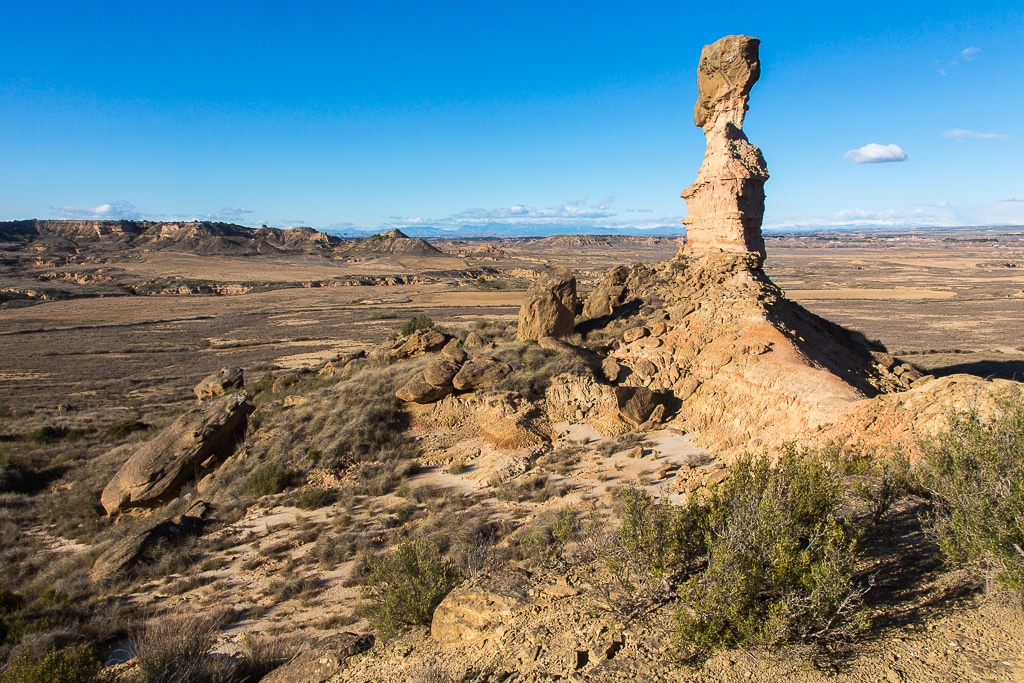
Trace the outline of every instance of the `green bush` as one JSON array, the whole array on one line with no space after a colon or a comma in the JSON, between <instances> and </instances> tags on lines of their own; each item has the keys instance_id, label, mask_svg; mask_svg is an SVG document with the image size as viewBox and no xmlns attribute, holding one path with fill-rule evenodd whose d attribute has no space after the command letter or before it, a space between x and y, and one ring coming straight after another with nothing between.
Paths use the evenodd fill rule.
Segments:
<instances>
[{"instance_id":1,"label":"green bush","mask_svg":"<svg viewBox=\"0 0 1024 683\"><path fill-rule=\"evenodd\" d=\"M246 481L246 490L251 496L260 497L281 493L292 482L293 474L290 470L276 463L264 463L256 468L249 476Z\"/></svg>"},{"instance_id":2,"label":"green bush","mask_svg":"<svg viewBox=\"0 0 1024 683\"><path fill-rule=\"evenodd\" d=\"M425 541L402 540L395 550L383 554L366 556L364 571L365 580L361 590L365 602L360 605L359 612L367 618L380 637L387 638L411 626L429 624L435 608L459 581L459 576L452 560L443 557L434 545Z\"/></svg>"},{"instance_id":3,"label":"green bush","mask_svg":"<svg viewBox=\"0 0 1024 683\"><path fill-rule=\"evenodd\" d=\"M404 323L400 329L401 336L408 336L419 330L425 330L433 328L434 324L431 318L425 314L419 314Z\"/></svg>"},{"instance_id":4,"label":"green bush","mask_svg":"<svg viewBox=\"0 0 1024 683\"><path fill-rule=\"evenodd\" d=\"M518 543L523 554L537 564L550 566L558 563L561 559L566 545L576 534L576 522L575 513L571 506L566 506L561 513L550 512L540 515L520 537Z\"/></svg>"},{"instance_id":5,"label":"green bush","mask_svg":"<svg viewBox=\"0 0 1024 683\"><path fill-rule=\"evenodd\" d=\"M982 421L976 413L956 413L949 418L949 430L926 448L926 465L923 478L932 495L934 510L931 522L941 550L951 563L978 565L1001 583L1024 596L1024 405L1020 391L1000 396L995 414L989 421Z\"/></svg>"},{"instance_id":6,"label":"green bush","mask_svg":"<svg viewBox=\"0 0 1024 683\"><path fill-rule=\"evenodd\" d=\"M788 450L773 469L767 459L741 459L732 469L730 478L711 491L695 529L702 529L707 567L687 579L678 589L682 607L678 610L676 640L683 654L694 656L723 647L778 644L787 641L821 638L841 628L857 628L861 594L853 578L856 555L854 535L837 516L842 496L842 476L834 466L818 454Z\"/></svg>"},{"instance_id":7,"label":"green bush","mask_svg":"<svg viewBox=\"0 0 1024 683\"><path fill-rule=\"evenodd\" d=\"M94 680L100 668L100 663L91 647L85 644L81 644L62 649L53 648L40 658L27 649L13 659L6 670L0 676L0 683L85 683Z\"/></svg>"}]
</instances>

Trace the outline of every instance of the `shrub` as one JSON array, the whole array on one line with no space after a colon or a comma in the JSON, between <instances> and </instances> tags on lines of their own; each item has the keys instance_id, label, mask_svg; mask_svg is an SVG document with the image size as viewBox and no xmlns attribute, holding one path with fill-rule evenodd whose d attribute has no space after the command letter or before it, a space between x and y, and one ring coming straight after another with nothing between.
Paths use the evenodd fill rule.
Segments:
<instances>
[{"instance_id":1,"label":"shrub","mask_svg":"<svg viewBox=\"0 0 1024 683\"><path fill-rule=\"evenodd\" d=\"M400 329L401 336L408 336L419 330L424 330L433 328L434 324L431 318L425 314L419 314L404 323Z\"/></svg>"},{"instance_id":2,"label":"shrub","mask_svg":"<svg viewBox=\"0 0 1024 683\"><path fill-rule=\"evenodd\" d=\"M251 496L260 497L281 493L290 484L294 473L276 463L264 463L256 468L249 476L246 482L246 490Z\"/></svg>"},{"instance_id":3,"label":"shrub","mask_svg":"<svg viewBox=\"0 0 1024 683\"><path fill-rule=\"evenodd\" d=\"M554 565L560 561L566 545L575 536L576 528L575 514L571 506L567 506L561 513L549 512L541 515L519 538L519 546L524 555L540 565Z\"/></svg>"},{"instance_id":4,"label":"shrub","mask_svg":"<svg viewBox=\"0 0 1024 683\"><path fill-rule=\"evenodd\" d=\"M435 608L460 580L452 560L442 557L435 545L424 541L403 540L394 551L378 555L371 555L366 558L364 570L365 580L361 590L365 602L360 605L360 613L367 618L380 637L387 638L411 626L429 624Z\"/></svg>"},{"instance_id":5,"label":"shrub","mask_svg":"<svg viewBox=\"0 0 1024 683\"><path fill-rule=\"evenodd\" d=\"M742 459L733 467L731 476L711 493L696 528L703 528L707 566L680 585L679 594L683 606L677 613L677 642L685 655L693 656L722 647L777 644L784 641L825 637L842 626L856 627L855 617L863 591L856 587L853 576L856 557L854 537L837 516L842 494L841 474L817 454L789 450L783 454L774 469L766 459Z\"/></svg>"},{"instance_id":6,"label":"shrub","mask_svg":"<svg viewBox=\"0 0 1024 683\"><path fill-rule=\"evenodd\" d=\"M312 510L327 506L334 502L336 495L334 491L314 486L306 486L299 490L295 495L294 504L298 507L305 510Z\"/></svg>"},{"instance_id":7,"label":"shrub","mask_svg":"<svg viewBox=\"0 0 1024 683\"><path fill-rule=\"evenodd\" d=\"M934 505L932 528L944 555L953 563L978 565L1001 583L1019 594L1024 595L1024 406L1020 392L1001 395L992 419L983 422L976 413L956 413L949 418L949 430L926 448L925 483L932 493Z\"/></svg>"},{"instance_id":8,"label":"shrub","mask_svg":"<svg viewBox=\"0 0 1024 683\"><path fill-rule=\"evenodd\" d=\"M40 658L27 649L23 650L0 676L0 683L85 683L94 680L100 668L100 663L91 647L85 644L81 644L61 649L52 648Z\"/></svg>"}]
</instances>

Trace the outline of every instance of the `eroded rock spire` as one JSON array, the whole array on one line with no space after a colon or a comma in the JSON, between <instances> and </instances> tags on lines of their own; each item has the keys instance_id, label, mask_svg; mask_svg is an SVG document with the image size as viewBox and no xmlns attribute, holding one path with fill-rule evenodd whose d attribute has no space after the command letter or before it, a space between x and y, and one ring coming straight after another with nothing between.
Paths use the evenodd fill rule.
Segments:
<instances>
[{"instance_id":1,"label":"eroded rock spire","mask_svg":"<svg viewBox=\"0 0 1024 683\"><path fill-rule=\"evenodd\" d=\"M761 228L764 210L764 184L769 176L761 151L747 140L742 127L751 88L761 75L758 54L759 40L746 36L727 36L703 48L698 68L698 97L694 114L695 125L703 129L706 139L706 153L695 182L680 194L688 205L688 217L683 221L687 229L686 254L696 255L720 251L756 253L762 258L765 254Z\"/></svg>"}]
</instances>

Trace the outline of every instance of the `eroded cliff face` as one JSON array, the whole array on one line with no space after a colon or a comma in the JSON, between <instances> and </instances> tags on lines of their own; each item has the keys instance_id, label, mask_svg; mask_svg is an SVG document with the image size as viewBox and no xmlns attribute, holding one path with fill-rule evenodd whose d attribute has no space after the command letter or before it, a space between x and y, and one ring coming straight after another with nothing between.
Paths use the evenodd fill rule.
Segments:
<instances>
[{"instance_id":1,"label":"eroded cliff face","mask_svg":"<svg viewBox=\"0 0 1024 683\"><path fill-rule=\"evenodd\" d=\"M765 249L761 231L764 209L764 184L769 176L761 151L749 142L742 129L751 89L759 77L758 40L747 36L727 36L702 49L698 70L698 96L694 116L695 124L703 129L706 139L706 152L696 180L680 195L687 201L688 217L684 220L687 230L686 254L697 255L722 251L754 253L764 259Z\"/></svg>"}]
</instances>

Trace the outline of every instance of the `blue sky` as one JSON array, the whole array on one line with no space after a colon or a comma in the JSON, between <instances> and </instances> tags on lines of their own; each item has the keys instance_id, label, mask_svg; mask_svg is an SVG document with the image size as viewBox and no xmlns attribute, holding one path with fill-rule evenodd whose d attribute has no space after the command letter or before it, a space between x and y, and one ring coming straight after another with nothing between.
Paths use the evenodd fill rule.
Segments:
<instances>
[{"instance_id":1,"label":"blue sky","mask_svg":"<svg viewBox=\"0 0 1024 683\"><path fill-rule=\"evenodd\" d=\"M554 232L634 228L675 230L686 208L678 193L694 179L704 151L703 135L691 122L700 47L726 34L744 33L761 38L762 79L754 89L745 131L769 163L765 226L1024 224L1024 6L1017 2L780 3L534 3L530 2L398 3L37 2L7 4L0 22L0 218L87 218L210 219L279 226L305 225L342 231L387 229Z\"/></svg>"}]
</instances>

